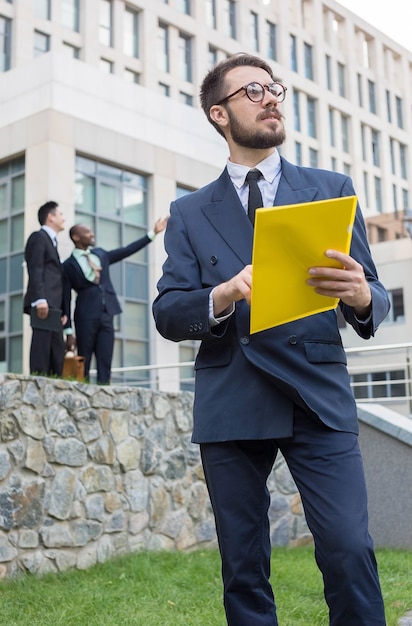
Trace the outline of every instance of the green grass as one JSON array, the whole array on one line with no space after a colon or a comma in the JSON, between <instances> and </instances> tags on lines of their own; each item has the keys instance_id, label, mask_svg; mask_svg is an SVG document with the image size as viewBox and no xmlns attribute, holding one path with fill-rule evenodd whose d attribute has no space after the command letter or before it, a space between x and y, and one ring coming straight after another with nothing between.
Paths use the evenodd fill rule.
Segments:
<instances>
[{"instance_id":1,"label":"green grass","mask_svg":"<svg viewBox=\"0 0 412 626\"><path fill-rule=\"evenodd\" d=\"M113 560L85 571L74 571L40 577L26 575L0 583L0 626L222 626L226 625L221 598L220 559L216 550L189 553L167 552L143 552ZM272 568L272 579L277 601L279 622L280 626L328 626L327 611L323 600L321 578L314 562L312 548L277 548L273 551ZM399 618L412 608L412 552L389 550L378 550L377 555L386 608L388 626L396 626Z\"/></svg>"}]
</instances>

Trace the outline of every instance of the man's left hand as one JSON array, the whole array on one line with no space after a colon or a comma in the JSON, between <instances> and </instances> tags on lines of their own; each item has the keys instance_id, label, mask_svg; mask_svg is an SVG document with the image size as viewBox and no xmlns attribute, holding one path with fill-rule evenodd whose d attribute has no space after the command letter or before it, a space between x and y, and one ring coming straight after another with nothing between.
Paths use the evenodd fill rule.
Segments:
<instances>
[{"instance_id":1,"label":"man's left hand","mask_svg":"<svg viewBox=\"0 0 412 626\"><path fill-rule=\"evenodd\" d=\"M370 313L371 301L371 291L362 266L354 259L350 256L341 252L334 250L327 250L325 254L328 258L336 260L342 267L340 268L322 266L309 268L310 278L306 281L308 285L314 287L316 293L322 295L340 299L343 303L354 308L356 315L361 318L367 317Z\"/></svg>"},{"instance_id":2,"label":"man's left hand","mask_svg":"<svg viewBox=\"0 0 412 626\"><path fill-rule=\"evenodd\" d=\"M166 218L158 218L155 223L153 230L154 230L155 234L157 234L165 230L167 224L168 218L169 217L164 217Z\"/></svg>"}]
</instances>

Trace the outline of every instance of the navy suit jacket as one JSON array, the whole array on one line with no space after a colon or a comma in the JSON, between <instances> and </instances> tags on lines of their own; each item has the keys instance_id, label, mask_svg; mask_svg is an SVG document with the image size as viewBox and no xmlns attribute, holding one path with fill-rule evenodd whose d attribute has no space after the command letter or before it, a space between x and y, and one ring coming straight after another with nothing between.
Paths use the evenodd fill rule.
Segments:
<instances>
[{"instance_id":1,"label":"navy suit jacket","mask_svg":"<svg viewBox=\"0 0 412 626\"><path fill-rule=\"evenodd\" d=\"M152 306L157 328L164 337L174 341L202 339L195 366L196 373L193 441L200 443L225 440L276 438L292 435L294 403L299 405L333 429L357 433L358 429L357 414L335 311L327 311L251 335L249 331L249 305L244 301L236 303L235 312L227 321L211 328L209 321L209 295L213 287L231 278L252 261L253 230L225 168L219 179L199 190L172 202L165 238L167 256L158 285L159 293ZM282 173L274 205L285 205L355 195L351 179L344 175L322 170L297 167L282 159ZM340 303L343 316L361 337L368 339L388 313L389 303L385 289L378 279L367 241L363 218L357 206L350 254L362 265L372 293L372 316L365 324L357 320L352 308ZM287 298L289 294L277 292L276 285L268 285L268 298Z\"/></svg>"},{"instance_id":2,"label":"navy suit jacket","mask_svg":"<svg viewBox=\"0 0 412 626\"><path fill-rule=\"evenodd\" d=\"M85 320L99 319L103 310L113 316L122 312L120 304L110 278L109 266L130 256L150 243L151 239L146 235L126 246L109 251L99 248L94 248L92 252L100 258L101 264L100 283L97 285L86 278L77 260L72 255L63 262L63 289L64 293L63 304L63 312L69 318L64 328L71 328L71 295L73 289L77 294L74 316L74 321L78 323Z\"/></svg>"},{"instance_id":3,"label":"navy suit jacket","mask_svg":"<svg viewBox=\"0 0 412 626\"><path fill-rule=\"evenodd\" d=\"M60 260L57 249L54 245L50 237L45 230L41 229L32 233L27 240L25 248L25 259L28 272L28 283L26 292L24 297L23 308L25 313L30 313L31 303L41 299L46 299L49 307L62 309L62 269Z\"/></svg>"}]
</instances>

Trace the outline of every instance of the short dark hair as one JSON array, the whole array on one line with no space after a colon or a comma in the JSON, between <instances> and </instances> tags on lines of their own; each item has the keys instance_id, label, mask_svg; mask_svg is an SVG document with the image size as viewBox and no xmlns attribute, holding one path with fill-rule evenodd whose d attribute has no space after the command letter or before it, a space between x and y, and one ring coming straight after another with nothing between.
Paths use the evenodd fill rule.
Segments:
<instances>
[{"instance_id":1,"label":"short dark hair","mask_svg":"<svg viewBox=\"0 0 412 626\"><path fill-rule=\"evenodd\" d=\"M225 136L220 127L211 119L210 112L211 107L221 100L227 95L225 92L225 78L227 73L234 68L242 66L249 66L261 68L266 71L274 82L280 80L274 76L272 69L269 64L259 57L242 52L232 55L215 66L207 73L201 85L200 94L200 102L203 110L209 121L222 136Z\"/></svg>"},{"instance_id":2,"label":"short dark hair","mask_svg":"<svg viewBox=\"0 0 412 626\"><path fill-rule=\"evenodd\" d=\"M38 220L40 224L40 225L44 225L46 223L49 213L55 213L56 208L58 207L58 203L57 203L53 201L49 201L44 204L38 209Z\"/></svg>"}]
</instances>

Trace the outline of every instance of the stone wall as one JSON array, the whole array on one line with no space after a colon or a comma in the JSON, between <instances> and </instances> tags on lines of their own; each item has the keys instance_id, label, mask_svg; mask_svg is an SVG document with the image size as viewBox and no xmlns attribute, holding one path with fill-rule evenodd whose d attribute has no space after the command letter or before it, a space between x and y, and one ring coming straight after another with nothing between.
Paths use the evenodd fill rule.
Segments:
<instances>
[{"instance_id":1,"label":"stone wall","mask_svg":"<svg viewBox=\"0 0 412 626\"><path fill-rule=\"evenodd\" d=\"M134 388L89 385L71 381L7 374L0 377L0 578L12 576L21 571L40 573L76 568L83 569L118 555L140 550L185 550L216 545L215 528L200 461L198 446L191 443L192 411L192 392L173 394ZM269 480L272 499L270 510L272 540L274 545L293 545L311 540L297 491L284 460L280 456Z\"/></svg>"}]
</instances>

